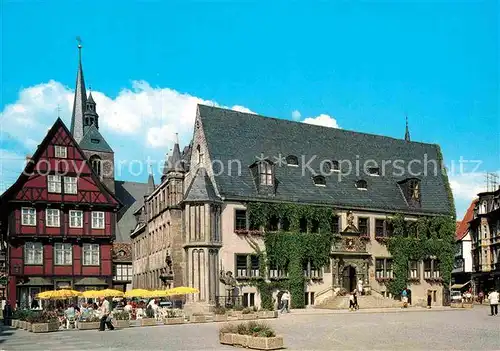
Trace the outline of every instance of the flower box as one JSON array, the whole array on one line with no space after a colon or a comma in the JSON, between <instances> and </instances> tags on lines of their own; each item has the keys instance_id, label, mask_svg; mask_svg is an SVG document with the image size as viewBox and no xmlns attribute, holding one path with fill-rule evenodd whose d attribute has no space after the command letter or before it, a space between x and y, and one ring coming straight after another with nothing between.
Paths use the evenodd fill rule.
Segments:
<instances>
[{"instance_id":1,"label":"flower box","mask_svg":"<svg viewBox=\"0 0 500 351\"><path fill-rule=\"evenodd\" d=\"M32 331L32 323L26 322L26 330L30 332Z\"/></svg>"},{"instance_id":2,"label":"flower box","mask_svg":"<svg viewBox=\"0 0 500 351\"><path fill-rule=\"evenodd\" d=\"M370 236L368 235L361 235L358 237L362 240L370 241L368 240L370 240Z\"/></svg>"},{"instance_id":3,"label":"flower box","mask_svg":"<svg viewBox=\"0 0 500 351\"><path fill-rule=\"evenodd\" d=\"M233 317L237 317L241 315L242 315L242 311L241 310L239 311L235 310L232 310L229 312L229 316Z\"/></svg>"},{"instance_id":4,"label":"flower box","mask_svg":"<svg viewBox=\"0 0 500 351\"><path fill-rule=\"evenodd\" d=\"M242 347L247 347L249 342L250 336L247 335L233 334L233 345L238 345Z\"/></svg>"},{"instance_id":5,"label":"flower box","mask_svg":"<svg viewBox=\"0 0 500 351\"><path fill-rule=\"evenodd\" d=\"M248 348L262 350L273 350L282 349L284 344L282 336L270 337L256 337L250 336L248 342Z\"/></svg>"},{"instance_id":6,"label":"flower box","mask_svg":"<svg viewBox=\"0 0 500 351\"><path fill-rule=\"evenodd\" d=\"M256 337L252 336L235 334L231 333L219 333L219 343L227 345L232 345L244 347L252 349L263 350L274 350L281 349L284 347L283 336L267 337Z\"/></svg>"},{"instance_id":7,"label":"flower box","mask_svg":"<svg viewBox=\"0 0 500 351\"><path fill-rule=\"evenodd\" d=\"M451 302L450 307L453 308L463 308L463 304L460 302Z\"/></svg>"},{"instance_id":8,"label":"flower box","mask_svg":"<svg viewBox=\"0 0 500 351\"><path fill-rule=\"evenodd\" d=\"M113 322L113 326L119 329L127 328L130 327L130 320L114 320Z\"/></svg>"},{"instance_id":9,"label":"flower box","mask_svg":"<svg viewBox=\"0 0 500 351\"><path fill-rule=\"evenodd\" d=\"M254 313L250 313L246 314L242 314L238 316L238 320L252 320L257 318L257 315Z\"/></svg>"},{"instance_id":10,"label":"flower box","mask_svg":"<svg viewBox=\"0 0 500 351\"><path fill-rule=\"evenodd\" d=\"M19 323L20 321L16 319L13 319L11 322L11 326L14 328L18 328Z\"/></svg>"},{"instance_id":11,"label":"flower box","mask_svg":"<svg viewBox=\"0 0 500 351\"><path fill-rule=\"evenodd\" d=\"M164 324L167 325L184 324L185 322L185 318L183 317L172 317L170 318L165 318L164 320Z\"/></svg>"},{"instance_id":12,"label":"flower box","mask_svg":"<svg viewBox=\"0 0 500 351\"><path fill-rule=\"evenodd\" d=\"M156 326L156 319L154 318L145 318L141 319L141 326Z\"/></svg>"},{"instance_id":13,"label":"flower box","mask_svg":"<svg viewBox=\"0 0 500 351\"><path fill-rule=\"evenodd\" d=\"M202 323L206 322L206 318L205 315L194 315L190 316L190 322L193 323Z\"/></svg>"},{"instance_id":14,"label":"flower box","mask_svg":"<svg viewBox=\"0 0 500 351\"><path fill-rule=\"evenodd\" d=\"M278 316L278 311L259 311L257 314L258 318L261 319L277 318Z\"/></svg>"},{"instance_id":15,"label":"flower box","mask_svg":"<svg viewBox=\"0 0 500 351\"><path fill-rule=\"evenodd\" d=\"M463 303L462 306L464 308L473 308L473 303Z\"/></svg>"},{"instance_id":16,"label":"flower box","mask_svg":"<svg viewBox=\"0 0 500 351\"><path fill-rule=\"evenodd\" d=\"M78 322L77 325L79 330L96 330L100 328L100 322Z\"/></svg>"},{"instance_id":17,"label":"flower box","mask_svg":"<svg viewBox=\"0 0 500 351\"><path fill-rule=\"evenodd\" d=\"M41 323L33 323L31 326L31 331L34 333L41 333L54 332L59 330L59 324L56 320L55 322Z\"/></svg>"},{"instance_id":18,"label":"flower box","mask_svg":"<svg viewBox=\"0 0 500 351\"><path fill-rule=\"evenodd\" d=\"M19 326L17 326L21 329L24 329L25 331L26 327L26 323L28 322L21 320L19 322Z\"/></svg>"},{"instance_id":19,"label":"flower box","mask_svg":"<svg viewBox=\"0 0 500 351\"><path fill-rule=\"evenodd\" d=\"M228 321L228 315L226 314L215 314L214 317L214 321L217 322L224 322Z\"/></svg>"},{"instance_id":20,"label":"flower box","mask_svg":"<svg viewBox=\"0 0 500 351\"><path fill-rule=\"evenodd\" d=\"M384 277L382 278L376 278L376 280L377 282L385 284L386 283L392 280L392 278L388 278Z\"/></svg>"}]
</instances>

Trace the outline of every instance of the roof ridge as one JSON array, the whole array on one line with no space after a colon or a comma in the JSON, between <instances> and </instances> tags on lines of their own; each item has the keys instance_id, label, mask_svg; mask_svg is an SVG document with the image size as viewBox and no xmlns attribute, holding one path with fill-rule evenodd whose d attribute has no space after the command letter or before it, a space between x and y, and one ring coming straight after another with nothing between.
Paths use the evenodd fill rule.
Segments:
<instances>
[{"instance_id":1,"label":"roof ridge","mask_svg":"<svg viewBox=\"0 0 500 351\"><path fill-rule=\"evenodd\" d=\"M198 106L225 111L227 112L246 115L252 117L264 118L276 120L287 123L292 124L299 124L308 126L312 128L323 129L321 130L330 129L336 129L343 132L348 133L359 135L371 136L381 138L385 138L400 141L402 145L407 144L419 144L435 146L439 144L433 143L428 143L417 141L407 141L403 139L384 135L362 132L360 132L342 128L335 128L305 123L300 121L296 121L275 117L268 116L260 114L238 111L226 108L219 107L206 105L202 104L198 104ZM199 117L203 118L202 113Z\"/></svg>"}]
</instances>

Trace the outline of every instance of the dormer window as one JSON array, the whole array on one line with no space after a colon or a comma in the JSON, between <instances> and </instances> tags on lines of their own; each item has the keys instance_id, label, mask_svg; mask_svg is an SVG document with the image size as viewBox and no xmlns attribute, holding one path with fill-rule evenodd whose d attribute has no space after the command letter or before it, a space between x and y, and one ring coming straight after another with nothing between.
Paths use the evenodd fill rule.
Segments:
<instances>
[{"instance_id":1,"label":"dormer window","mask_svg":"<svg viewBox=\"0 0 500 351\"><path fill-rule=\"evenodd\" d=\"M272 166L269 162L265 161L262 161L259 165L260 185L273 185L273 177Z\"/></svg>"},{"instance_id":2,"label":"dormer window","mask_svg":"<svg viewBox=\"0 0 500 351\"><path fill-rule=\"evenodd\" d=\"M371 167L369 168L368 169L368 174L371 176L380 176L380 171L379 167Z\"/></svg>"},{"instance_id":3,"label":"dormer window","mask_svg":"<svg viewBox=\"0 0 500 351\"><path fill-rule=\"evenodd\" d=\"M356 186L358 190L367 190L367 182L364 180L359 180L356 182Z\"/></svg>"},{"instance_id":4,"label":"dormer window","mask_svg":"<svg viewBox=\"0 0 500 351\"><path fill-rule=\"evenodd\" d=\"M400 186L407 201L410 206L420 206L421 194L420 184L420 180L415 178L411 178L403 181L399 183Z\"/></svg>"},{"instance_id":5,"label":"dormer window","mask_svg":"<svg viewBox=\"0 0 500 351\"><path fill-rule=\"evenodd\" d=\"M286 161L288 166L293 166L298 167L299 163L298 164L298 159L297 157L293 155L290 155L286 157Z\"/></svg>"},{"instance_id":6,"label":"dormer window","mask_svg":"<svg viewBox=\"0 0 500 351\"><path fill-rule=\"evenodd\" d=\"M313 181L316 186L326 186L326 180L324 176L318 175L313 177Z\"/></svg>"},{"instance_id":7,"label":"dormer window","mask_svg":"<svg viewBox=\"0 0 500 351\"><path fill-rule=\"evenodd\" d=\"M333 160L331 162L331 171L335 172L339 172L340 170L340 166L339 161Z\"/></svg>"}]
</instances>

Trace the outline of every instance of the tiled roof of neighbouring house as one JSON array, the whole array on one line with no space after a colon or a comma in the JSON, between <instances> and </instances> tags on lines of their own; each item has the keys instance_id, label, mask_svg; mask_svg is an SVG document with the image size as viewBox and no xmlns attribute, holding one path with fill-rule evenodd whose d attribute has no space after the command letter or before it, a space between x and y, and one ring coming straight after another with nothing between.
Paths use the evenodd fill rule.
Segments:
<instances>
[{"instance_id":1,"label":"tiled roof of neighbouring house","mask_svg":"<svg viewBox=\"0 0 500 351\"><path fill-rule=\"evenodd\" d=\"M465 214L463 219L459 222L461 224L457 227L456 232L456 240L461 240L467 235L469 228L469 222L473 219L474 209L476 204L478 200L477 199L472 201Z\"/></svg>"},{"instance_id":2,"label":"tiled roof of neighbouring house","mask_svg":"<svg viewBox=\"0 0 500 351\"><path fill-rule=\"evenodd\" d=\"M219 160L218 164L226 167L233 159L241 163L241 175L237 174L236 162L232 164L233 172L213 170L221 174L215 176L216 186L222 197L237 200L264 200L268 199L332 205L342 207L376 209L412 213L451 214L452 208L448 195L444 177L441 173L441 154L438 145L407 141L383 136L367 134L267 117L208 106L199 105L198 109L211 161ZM326 186L318 186L314 184L311 172L306 168L304 174L300 164L304 156L305 163L315 157L309 164L315 172L319 172L321 160L349 160L354 168L357 159L363 165L366 160L376 160L382 172L382 161L386 162L385 173L378 176L365 175L362 169L359 177L355 171L341 176L337 173L326 176ZM433 159L438 168L436 174L419 175L421 199L419 209L409 206L397 182L413 177L408 172L398 175L396 165L392 163L398 159L406 167L410 161L417 159L422 163ZM258 192L249 166L255 163L261 154L274 162L278 161L274 157L293 155L299 159L299 167L281 166L276 165L275 170L276 187L273 195ZM367 190L359 190L354 184L362 178L367 184ZM423 170L423 166L413 163L412 173ZM432 164L429 169L434 170Z\"/></svg>"},{"instance_id":3,"label":"tiled roof of neighbouring house","mask_svg":"<svg viewBox=\"0 0 500 351\"><path fill-rule=\"evenodd\" d=\"M123 181L115 181L115 194L122 203L123 207L119 212L117 218L116 238L116 242L131 242L130 236L131 232L136 226L136 222L134 212L142 206L144 202L144 195L146 194L148 185L147 183L143 183Z\"/></svg>"}]
</instances>

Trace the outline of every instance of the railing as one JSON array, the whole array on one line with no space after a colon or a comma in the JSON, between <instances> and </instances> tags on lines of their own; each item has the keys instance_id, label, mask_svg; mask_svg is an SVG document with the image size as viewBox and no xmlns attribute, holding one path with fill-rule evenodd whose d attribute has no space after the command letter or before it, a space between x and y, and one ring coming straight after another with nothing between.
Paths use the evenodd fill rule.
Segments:
<instances>
[{"instance_id":1,"label":"railing","mask_svg":"<svg viewBox=\"0 0 500 351\"><path fill-rule=\"evenodd\" d=\"M215 300L214 302L217 307L233 308L239 306L243 306L242 303L242 296L215 296Z\"/></svg>"}]
</instances>

